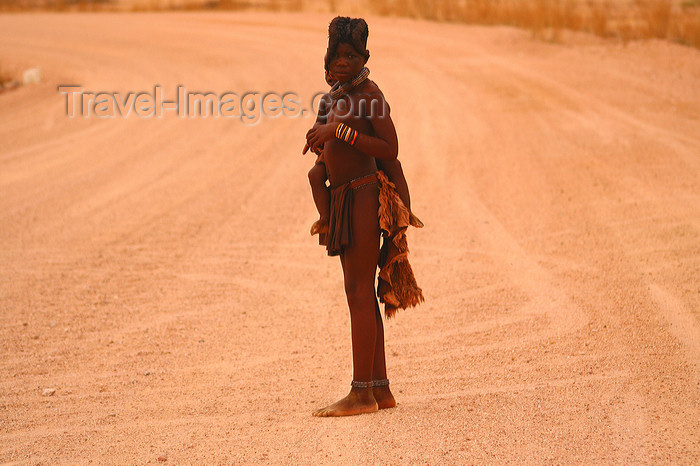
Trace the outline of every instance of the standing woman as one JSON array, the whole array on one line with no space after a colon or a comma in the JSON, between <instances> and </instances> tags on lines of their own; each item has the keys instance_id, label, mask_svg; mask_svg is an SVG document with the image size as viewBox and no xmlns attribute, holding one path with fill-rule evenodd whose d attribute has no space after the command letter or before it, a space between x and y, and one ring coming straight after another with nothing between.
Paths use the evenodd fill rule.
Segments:
<instances>
[{"instance_id":1,"label":"standing woman","mask_svg":"<svg viewBox=\"0 0 700 466\"><path fill-rule=\"evenodd\" d=\"M398 156L398 140L388 106L379 87L368 78L369 72L365 65L369 57L367 48L368 26L361 18L335 17L330 24L326 66L338 82L330 91L330 107L307 134L307 144L315 152L322 150L331 189L329 232L322 238L329 255L339 255L344 276L344 285L351 318L353 365L353 377L350 393L340 400L313 413L317 416L340 416L366 413L397 406L389 387L386 371L383 324L374 287L377 265L383 266L380 272L380 298L386 305L386 313L389 317L396 309L414 305L423 300L422 292L417 286L406 257L405 229L414 218L400 200L393 185L377 168L375 158L393 162ZM385 231L385 239L380 261L380 235Z\"/></svg>"}]
</instances>

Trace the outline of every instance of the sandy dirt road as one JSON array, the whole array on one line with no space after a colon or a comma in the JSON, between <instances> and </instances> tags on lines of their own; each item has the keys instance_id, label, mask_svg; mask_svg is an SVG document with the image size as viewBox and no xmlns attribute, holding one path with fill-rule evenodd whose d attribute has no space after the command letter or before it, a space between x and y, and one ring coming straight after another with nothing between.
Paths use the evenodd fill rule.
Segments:
<instances>
[{"instance_id":1,"label":"sandy dirt road","mask_svg":"<svg viewBox=\"0 0 700 466\"><path fill-rule=\"evenodd\" d=\"M427 302L385 323L388 373L399 406L373 414L334 419L313 418L310 411L346 395L351 377L349 325L340 267L307 233L315 213L305 175L313 160L298 154L311 118L263 119L255 126L233 119L67 118L57 84L79 84L92 91L150 91L156 83L171 97L178 86L210 91L295 91L304 101L321 89L328 15L160 14L0 15L0 60L10 67L42 67L44 81L0 96L0 462L22 464L143 464L164 455L168 463L523 463L700 463L700 75L699 51L656 40L624 46L580 36L559 45L533 41L524 31L370 18L371 75L390 101L415 210L427 227L410 233L413 266Z\"/></svg>"}]
</instances>

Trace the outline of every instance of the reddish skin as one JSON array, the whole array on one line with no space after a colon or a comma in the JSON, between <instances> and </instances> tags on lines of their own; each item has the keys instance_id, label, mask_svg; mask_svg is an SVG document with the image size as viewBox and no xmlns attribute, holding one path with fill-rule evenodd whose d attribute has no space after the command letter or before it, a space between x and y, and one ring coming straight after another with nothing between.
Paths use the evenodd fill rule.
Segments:
<instances>
[{"instance_id":1,"label":"reddish skin","mask_svg":"<svg viewBox=\"0 0 700 466\"><path fill-rule=\"evenodd\" d=\"M324 119L319 118L314 126L307 134L307 144L315 153L323 148L325 165L332 186L339 186L353 179L377 172L376 159L394 161L398 153L398 142L395 129L383 96L376 84L368 80L338 101ZM359 381L367 381L386 378L386 370L383 325L374 287L374 283L379 254L380 233L377 215L379 205L377 184L372 184L353 191L352 228L353 244L345 249L340 257L344 276L345 290L351 317L353 364L353 379ZM313 412L317 416L342 416L376 411L379 407L388 408L396 404L388 387L352 388L347 396L333 404ZM340 43L330 62L330 72L343 83L351 79L364 67L365 59L350 44ZM372 101L387 109L382 116L353 114L346 111L349 101L356 110L363 99L369 109ZM359 132L354 146L335 138L335 129L341 121Z\"/></svg>"},{"instance_id":2,"label":"reddish skin","mask_svg":"<svg viewBox=\"0 0 700 466\"><path fill-rule=\"evenodd\" d=\"M308 175L314 201L319 214L319 220L314 226L320 223L327 226L329 213L330 195L326 183L328 176L325 164L321 162L316 164L309 170ZM410 196L407 183L398 159L390 160L375 160L378 170L382 170L394 184L399 195L404 204L410 209ZM313 128L327 123L328 108L331 102L327 94L320 102L316 121ZM326 70L326 81L331 86L337 82L334 76ZM323 149L323 143L311 151L320 156ZM310 148L307 142L302 151L304 155ZM319 230L312 229L312 234ZM389 107L387 103L387 112Z\"/></svg>"},{"instance_id":3,"label":"reddish skin","mask_svg":"<svg viewBox=\"0 0 700 466\"><path fill-rule=\"evenodd\" d=\"M312 191L312 195L317 209L319 213L319 220L323 225L328 225L329 221L330 203L330 192L326 185L327 176L326 171L325 164L321 163L317 163L309 170L308 175Z\"/></svg>"},{"instance_id":4,"label":"reddish skin","mask_svg":"<svg viewBox=\"0 0 700 466\"><path fill-rule=\"evenodd\" d=\"M315 205L319 213L319 222L326 226L326 231L329 222L330 202L330 193L326 183L328 178L325 163L315 163L308 173L309 180ZM320 102L316 121L314 127L326 123L326 119L328 100L326 95ZM323 147L318 147L311 151L319 155L321 154ZM305 154L309 150L309 146L306 142L301 154ZM313 227L311 234L315 234Z\"/></svg>"},{"instance_id":5,"label":"reddish skin","mask_svg":"<svg viewBox=\"0 0 700 466\"><path fill-rule=\"evenodd\" d=\"M330 195L325 183L328 178L326 168L324 163L317 163L312 167L308 173L313 198L322 222L327 224L330 200ZM389 160L380 160L374 159L378 169L383 171L386 175L395 185L398 194L404 204L410 210L411 207L409 189L399 159ZM319 109L315 127L326 123L326 106L329 105L328 101L322 100L319 105ZM318 155L321 154L323 147L321 146L312 151ZM309 146L307 142L302 151L303 155L309 150Z\"/></svg>"}]
</instances>

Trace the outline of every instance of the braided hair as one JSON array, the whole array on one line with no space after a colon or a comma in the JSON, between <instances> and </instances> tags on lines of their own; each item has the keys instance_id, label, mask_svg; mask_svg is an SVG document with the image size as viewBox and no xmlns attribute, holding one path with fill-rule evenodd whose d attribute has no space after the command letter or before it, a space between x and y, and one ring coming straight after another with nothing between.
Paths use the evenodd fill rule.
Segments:
<instances>
[{"instance_id":1,"label":"braided hair","mask_svg":"<svg viewBox=\"0 0 700 466\"><path fill-rule=\"evenodd\" d=\"M326 71L328 71L331 58L335 55L337 47L341 43L346 43L352 45L358 53L364 56L365 60L369 59L370 54L366 47L369 33L367 24L365 20L361 18L354 18L337 16L330 22L328 30L328 46L326 55L324 62Z\"/></svg>"}]
</instances>

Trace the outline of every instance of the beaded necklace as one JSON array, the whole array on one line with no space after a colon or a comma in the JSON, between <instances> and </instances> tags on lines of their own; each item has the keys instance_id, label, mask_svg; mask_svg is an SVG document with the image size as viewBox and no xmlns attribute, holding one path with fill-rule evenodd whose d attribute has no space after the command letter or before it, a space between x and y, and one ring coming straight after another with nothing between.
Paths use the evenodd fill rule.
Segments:
<instances>
[{"instance_id":1,"label":"beaded necklace","mask_svg":"<svg viewBox=\"0 0 700 466\"><path fill-rule=\"evenodd\" d=\"M353 89L366 80L369 75L370 70L366 67L363 67L362 69L351 81L343 83L338 82L332 86L329 92L331 99L335 101L346 94Z\"/></svg>"}]
</instances>

